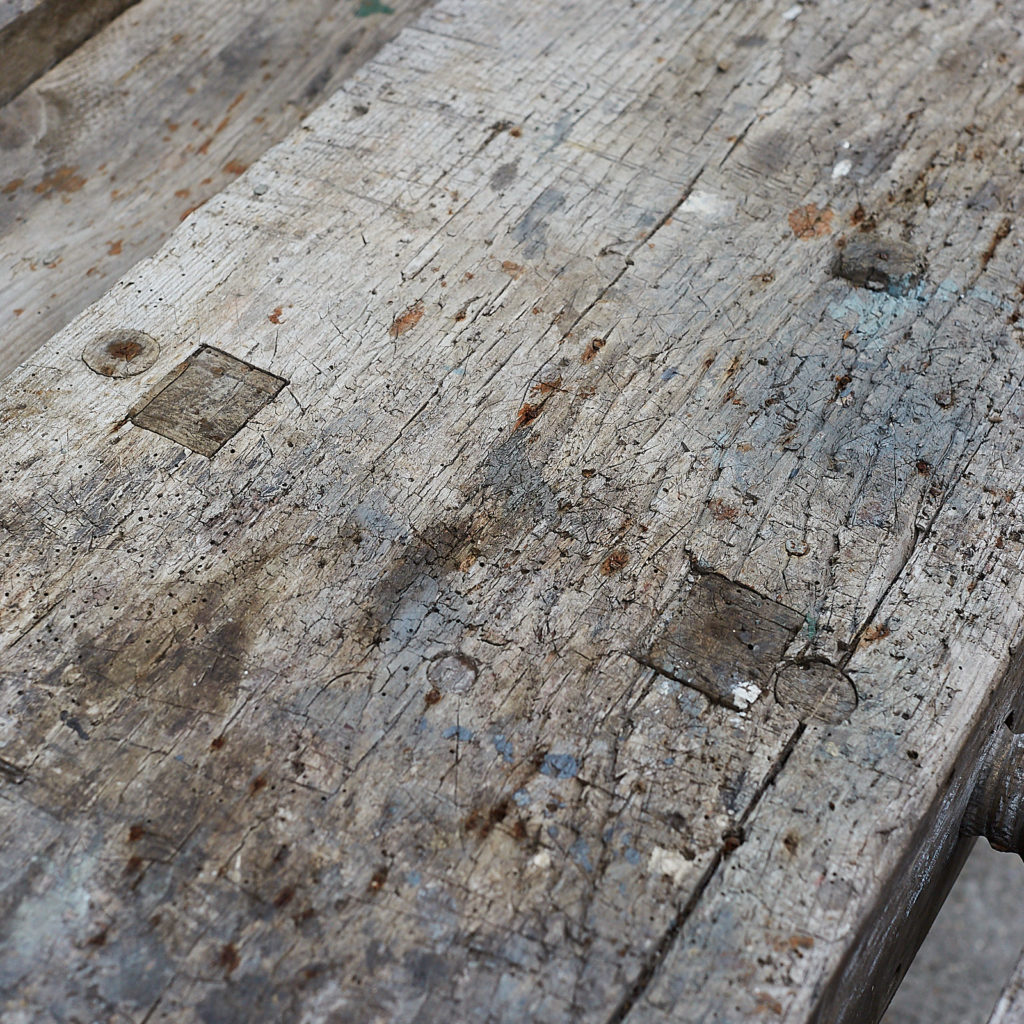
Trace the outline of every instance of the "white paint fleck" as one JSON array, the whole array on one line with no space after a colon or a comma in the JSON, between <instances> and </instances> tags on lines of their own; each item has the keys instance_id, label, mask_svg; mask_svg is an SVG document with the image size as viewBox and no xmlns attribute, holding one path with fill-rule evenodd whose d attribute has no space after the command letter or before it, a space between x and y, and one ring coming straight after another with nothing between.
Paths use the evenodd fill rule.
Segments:
<instances>
[{"instance_id":1,"label":"white paint fleck","mask_svg":"<svg viewBox=\"0 0 1024 1024\"><path fill-rule=\"evenodd\" d=\"M530 860L533 866L543 870L549 869L552 864L552 859L550 853L546 850L541 850Z\"/></svg>"},{"instance_id":2,"label":"white paint fleck","mask_svg":"<svg viewBox=\"0 0 1024 1024\"><path fill-rule=\"evenodd\" d=\"M736 683L732 688L732 699L738 710L744 710L752 704L760 697L762 692L759 686L751 680L746 680Z\"/></svg>"},{"instance_id":3,"label":"white paint fleck","mask_svg":"<svg viewBox=\"0 0 1024 1024\"><path fill-rule=\"evenodd\" d=\"M852 161L848 159L843 159L836 163L832 170L832 179L835 180L845 177L849 174L852 168Z\"/></svg>"},{"instance_id":4,"label":"white paint fleck","mask_svg":"<svg viewBox=\"0 0 1024 1024\"><path fill-rule=\"evenodd\" d=\"M667 875L676 885L681 885L692 870L692 862L686 859L681 853L657 846L652 849L649 861L649 871L653 874Z\"/></svg>"},{"instance_id":5,"label":"white paint fleck","mask_svg":"<svg viewBox=\"0 0 1024 1024\"><path fill-rule=\"evenodd\" d=\"M658 694L664 697L672 697L677 695L681 689L681 684L677 681L668 677L659 675L657 679L655 687Z\"/></svg>"},{"instance_id":6,"label":"white paint fleck","mask_svg":"<svg viewBox=\"0 0 1024 1024\"><path fill-rule=\"evenodd\" d=\"M680 207L680 213L686 213L710 220L720 219L732 213L734 206L732 202L712 192L695 189L689 195Z\"/></svg>"},{"instance_id":7,"label":"white paint fleck","mask_svg":"<svg viewBox=\"0 0 1024 1024\"><path fill-rule=\"evenodd\" d=\"M784 21L794 21L802 12L802 5L798 4L794 4L781 15Z\"/></svg>"}]
</instances>

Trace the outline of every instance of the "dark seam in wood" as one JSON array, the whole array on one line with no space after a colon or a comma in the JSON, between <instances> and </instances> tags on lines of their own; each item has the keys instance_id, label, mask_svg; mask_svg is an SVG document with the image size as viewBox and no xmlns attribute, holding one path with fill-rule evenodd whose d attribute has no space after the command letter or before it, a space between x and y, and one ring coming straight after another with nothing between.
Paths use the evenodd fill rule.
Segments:
<instances>
[{"instance_id":1,"label":"dark seam in wood","mask_svg":"<svg viewBox=\"0 0 1024 1024\"><path fill-rule=\"evenodd\" d=\"M726 850L724 845L715 852L711 862L699 880L691 894L645 962L635 982L607 1020L605 1024L621 1024L647 991L681 931L716 874L726 855ZM801 723L796 726L786 744L765 776L736 824L741 831L758 806L765 793L784 768L807 727Z\"/></svg>"}]
</instances>

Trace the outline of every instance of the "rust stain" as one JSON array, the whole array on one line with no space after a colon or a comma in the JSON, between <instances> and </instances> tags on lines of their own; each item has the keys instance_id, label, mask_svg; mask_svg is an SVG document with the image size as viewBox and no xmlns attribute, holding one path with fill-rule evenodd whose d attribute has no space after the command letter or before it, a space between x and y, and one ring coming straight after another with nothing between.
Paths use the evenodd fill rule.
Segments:
<instances>
[{"instance_id":1,"label":"rust stain","mask_svg":"<svg viewBox=\"0 0 1024 1024\"><path fill-rule=\"evenodd\" d=\"M609 576L621 570L629 561L629 553L623 548L618 548L609 554L601 564L600 570L603 576Z\"/></svg>"},{"instance_id":2,"label":"rust stain","mask_svg":"<svg viewBox=\"0 0 1024 1024\"><path fill-rule=\"evenodd\" d=\"M533 422L540 414L542 410L542 403L530 404L532 403L524 403L518 411L517 419L513 427L513 432L517 431Z\"/></svg>"},{"instance_id":3,"label":"rust stain","mask_svg":"<svg viewBox=\"0 0 1024 1024\"><path fill-rule=\"evenodd\" d=\"M849 220L850 226L857 226L862 232L873 232L876 228L876 221L873 216L869 216L862 205L858 204L854 210L850 215Z\"/></svg>"},{"instance_id":4,"label":"rust stain","mask_svg":"<svg viewBox=\"0 0 1024 1024\"><path fill-rule=\"evenodd\" d=\"M133 843L138 842L143 836L145 832L144 826L140 823L137 823L130 826L128 834L128 842Z\"/></svg>"},{"instance_id":5,"label":"rust stain","mask_svg":"<svg viewBox=\"0 0 1024 1024\"><path fill-rule=\"evenodd\" d=\"M549 381L542 381L532 387L532 392L542 395L554 392L561 388L562 378L558 377Z\"/></svg>"},{"instance_id":6,"label":"rust stain","mask_svg":"<svg viewBox=\"0 0 1024 1024\"><path fill-rule=\"evenodd\" d=\"M200 155L207 155L210 146L213 140L212 136L208 138L197 148L196 153Z\"/></svg>"},{"instance_id":7,"label":"rust stain","mask_svg":"<svg viewBox=\"0 0 1024 1024\"><path fill-rule=\"evenodd\" d=\"M187 188L182 188L174 191L174 196L178 198L187 198L190 194L190 190Z\"/></svg>"},{"instance_id":8,"label":"rust stain","mask_svg":"<svg viewBox=\"0 0 1024 1024\"><path fill-rule=\"evenodd\" d=\"M224 969L225 976L230 976L239 965L240 959L237 949L233 943L227 943L222 946L217 958L217 964Z\"/></svg>"},{"instance_id":9,"label":"rust stain","mask_svg":"<svg viewBox=\"0 0 1024 1024\"><path fill-rule=\"evenodd\" d=\"M587 364L594 359L600 349L607 345L604 339L595 337L588 342L583 351L580 358L581 363Z\"/></svg>"},{"instance_id":10,"label":"rust stain","mask_svg":"<svg viewBox=\"0 0 1024 1024\"><path fill-rule=\"evenodd\" d=\"M437 704L441 700L443 695L440 690L434 687L425 694L424 701L427 706L432 706Z\"/></svg>"},{"instance_id":11,"label":"rust stain","mask_svg":"<svg viewBox=\"0 0 1024 1024\"><path fill-rule=\"evenodd\" d=\"M413 328L419 323L424 314L424 307L422 302L416 302L393 320L389 333L392 338L397 338Z\"/></svg>"},{"instance_id":12,"label":"rust stain","mask_svg":"<svg viewBox=\"0 0 1024 1024\"><path fill-rule=\"evenodd\" d=\"M238 160L232 159L225 164L223 170L228 173L240 175L247 170L247 165L242 163Z\"/></svg>"},{"instance_id":13,"label":"rust stain","mask_svg":"<svg viewBox=\"0 0 1024 1024\"><path fill-rule=\"evenodd\" d=\"M12 313L16 316L21 316L24 312L24 308L15 308Z\"/></svg>"},{"instance_id":14,"label":"rust stain","mask_svg":"<svg viewBox=\"0 0 1024 1024\"><path fill-rule=\"evenodd\" d=\"M386 866L380 866L374 873L368 885L368 890L372 892L376 892L380 890L386 882L390 869Z\"/></svg>"},{"instance_id":15,"label":"rust stain","mask_svg":"<svg viewBox=\"0 0 1024 1024\"><path fill-rule=\"evenodd\" d=\"M108 241L108 255L114 256L122 254L123 239L118 239L116 240Z\"/></svg>"},{"instance_id":16,"label":"rust stain","mask_svg":"<svg viewBox=\"0 0 1024 1024\"><path fill-rule=\"evenodd\" d=\"M994 256L997 249L1001 241L1005 239L1010 233L1012 226L1012 221L1008 218L1004 218L996 229L988 247L982 254L980 259L981 269L986 269L989 263Z\"/></svg>"},{"instance_id":17,"label":"rust stain","mask_svg":"<svg viewBox=\"0 0 1024 1024\"><path fill-rule=\"evenodd\" d=\"M495 827L505 820L509 813L511 806L508 798L502 798L492 807L477 808L470 812L464 822L464 830L468 833L477 833L480 839L485 839Z\"/></svg>"},{"instance_id":18,"label":"rust stain","mask_svg":"<svg viewBox=\"0 0 1024 1024\"><path fill-rule=\"evenodd\" d=\"M1 188L2 194L10 194L16 191L24 182L24 178L14 178Z\"/></svg>"},{"instance_id":19,"label":"rust stain","mask_svg":"<svg viewBox=\"0 0 1024 1024\"><path fill-rule=\"evenodd\" d=\"M511 136L516 138L521 137L522 133L522 128L518 126L514 126L509 129L509 133Z\"/></svg>"},{"instance_id":20,"label":"rust stain","mask_svg":"<svg viewBox=\"0 0 1024 1024\"><path fill-rule=\"evenodd\" d=\"M789 214L788 222L796 237L805 240L825 236L831 233L833 213L828 207L819 210L818 206L813 202L804 206L798 207Z\"/></svg>"},{"instance_id":21,"label":"rust stain","mask_svg":"<svg viewBox=\"0 0 1024 1024\"><path fill-rule=\"evenodd\" d=\"M211 741L209 750L214 751L219 750L224 747L226 741L224 735L219 735Z\"/></svg>"},{"instance_id":22,"label":"rust stain","mask_svg":"<svg viewBox=\"0 0 1024 1024\"><path fill-rule=\"evenodd\" d=\"M718 521L723 522L736 522L739 515L739 510L721 499L714 499L709 504L709 509L713 518Z\"/></svg>"},{"instance_id":23,"label":"rust stain","mask_svg":"<svg viewBox=\"0 0 1024 1024\"><path fill-rule=\"evenodd\" d=\"M54 171L35 186L34 191L38 194L47 194L51 192L70 193L76 192L82 188L88 179L76 173L78 166L64 166Z\"/></svg>"},{"instance_id":24,"label":"rust stain","mask_svg":"<svg viewBox=\"0 0 1024 1024\"><path fill-rule=\"evenodd\" d=\"M268 320L274 324L280 324L283 311L282 307L278 306L268 315Z\"/></svg>"},{"instance_id":25,"label":"rust stain","mask_svg":"<svg viewBox=\"0 0 1024 1024\"><path fill-rule=\"evenodd\" d=\"M755 1000L760 1011L767 1011L781 1017L783 1013L783 1008L780 1002L768 994L763 992L757 992L755 995Z\"/></svg>"},{"instance_id":26,"label":"rust stain","mask_svg":"<svg viewBox=\"0 0 1024 1024\"><path fill-rule=\"evenodd\" d=\"M274 906L279 909L285 906L291 902L295 895L295 889L291 886L287 886L279 892L272 901Z\"/></svg>"},{"instance_id":27,"label":"rust stain","mask_svg":"<svg viewBox=\"0 0 1024 1024\"><path fill-rule=\"evenodd\" d=\"M514 279L518 279L525 270L524 266L509 260L504 260L501 265L502 270Z\"/></svg>"},{"instance_id":28,"label":"rust stain","mask_svg":"<svg viewBox=\"0 0 1024 1024\"><path fill-rule=\"evenodd\" d=\"M877 624L868 628L864 633L862 638L865 643L872 643L890 636L891 631L887 624Z\"/></svg>"},{"instance_id":29,"label":"rust stain","mask_svg":"<svg viewBox=\"0 0 1024 1024\"><path fill-rule=\"evenodd\" d=\"M237 107L241 103L245 96L247 92L242 91L235 97L227 109L228 114Z\"/></svg>"},{"instance_id":30,"label":"rust stain","mask_svg":"<svg viewBox=\"0 0 1024 1024\"><path fill-rule=\"evenodd\" d=\"M200 208L205 204L206 200L205 199L191 206L184 210L179 219L180 221L184 221L187 217Z\"/></svg>"}]
</instances>

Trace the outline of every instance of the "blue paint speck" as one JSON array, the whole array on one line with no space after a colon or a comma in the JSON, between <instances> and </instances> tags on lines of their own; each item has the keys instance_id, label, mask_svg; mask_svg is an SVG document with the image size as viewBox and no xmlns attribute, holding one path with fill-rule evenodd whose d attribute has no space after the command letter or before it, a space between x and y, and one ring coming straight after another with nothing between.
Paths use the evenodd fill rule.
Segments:
<instances>
[{"instance_id":1,"label":"blue paint speck","mask_svg":"<svg viewBox=\"0 0 1024 1024\"><path fill-rule=\"evenodd\" d=\"M472 731L465 727L457 726L451 726L442 734L444 739L449 739L454 738L460 741L468 741L472 739L473 735Z\"/></svg>"},{"instance_id":2,"label":"blue paint speck","mask_svg":"<svg viewBox=\"0 0 1024 1024\"><path fill-rule=\"evenodd\" d=\"M420 873L416 871L414 871L407 873L406 878L407 884L414 887L418 887L421 882L421 877Z\"/></svg>"},{"instance_id":3,"label":"blue paint speck","mask_svg":"<svg viewBox=\"0 0 1024 1024\"><path fill-rule=\"evenodd\" d=\"M661 381L668 381L677 376L679 371L674 367L668 367L661 375Z\"/></svg>"},{"instance_id":4,"label":"blue paint speck","mask_svg":"<svg viewBox=\"0 0 1024 1024\"><path fill-rule=\"evenodd\" d=\"M586 872L593 872L593 866L589 857L589 849L586 841L582 838L578 838L570 848L570 855Z\"/></svg>"},{"instance_id":5,"label":"blue paint speck","mask_svg":"<svg viewBox=\"0 0 1024 1024\"><path fill-rule=\"evenodd\" d=\"M547 753L540 768L540 773L560 779L574 778L578 772L578 760L570 754L563 754Z\"/></svg>"},{"instance_id":6,"label":"blue paint speck","mask_svg":"<svg viewBox=\"0 0 1024 1024\"><path fill-rule=\"evenodd\" d=\"M632 865L635 865L639 863L641 858L639 853L634 847L627 847L624 852L625 859Z\"/></svg>"},{"instance_id":7,"label":"blue paint speck","mask_svg":"<svg viewBox=\"0 0 1024 1024\"><path fill-rule=\"evenodd\" d=\"M674 757L667 757L663 759L663 763L667 766L674 766L676 762Z\"/></svg>"},{"instance_id":8,"label":"blue paint speck","mask_svg":"<svg viewBox=\"0 0 1024 1024\"><path fill-rule=\"evenodd\" d=\"M502 734L496 734L493 738L494 745L497 752L502 755L503 759L506 763L513 763L514 757L514 751L512 743Z\"/></svg>"},{"instance_id":9,"label":"blue paint speck","mask_svg":"<svg viewBox=\"0 0 1024 1024\"><path fill-rule=\"evenodd\" d=\"M547 828L547 833L549 837L553 839L557 838L558 832L558 826L552 825Z\"/></svg>"},{"instance_id":10,"label":"blue paint speck","mask_svg":"<svg viewBox=\"0 0 1024 1024\"><path fill-rule=\"evenodd\" d=\"M519 789L513 793L513 799L518 806L527 806L531 801L530 794L524 789Z\"/></svg>"}]
</instances>

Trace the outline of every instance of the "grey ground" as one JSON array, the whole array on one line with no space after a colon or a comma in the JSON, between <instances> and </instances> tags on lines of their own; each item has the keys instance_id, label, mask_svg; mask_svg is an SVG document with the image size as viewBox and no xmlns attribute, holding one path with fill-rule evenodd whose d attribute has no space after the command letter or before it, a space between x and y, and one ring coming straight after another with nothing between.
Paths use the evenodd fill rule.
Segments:
<instances>
[{"instance_id":1,"label":"grey ground","mask_svg":"<svg viewBox=\"0 0 1024 1024\"><path fill-rule=\"evenodd\" d=\"M881 1024L985 1024L1024 946L1024 884L1024 864L1017 855L995 853L984 840L979 840L924 944Z\"/></svg>"}]
</instances>

